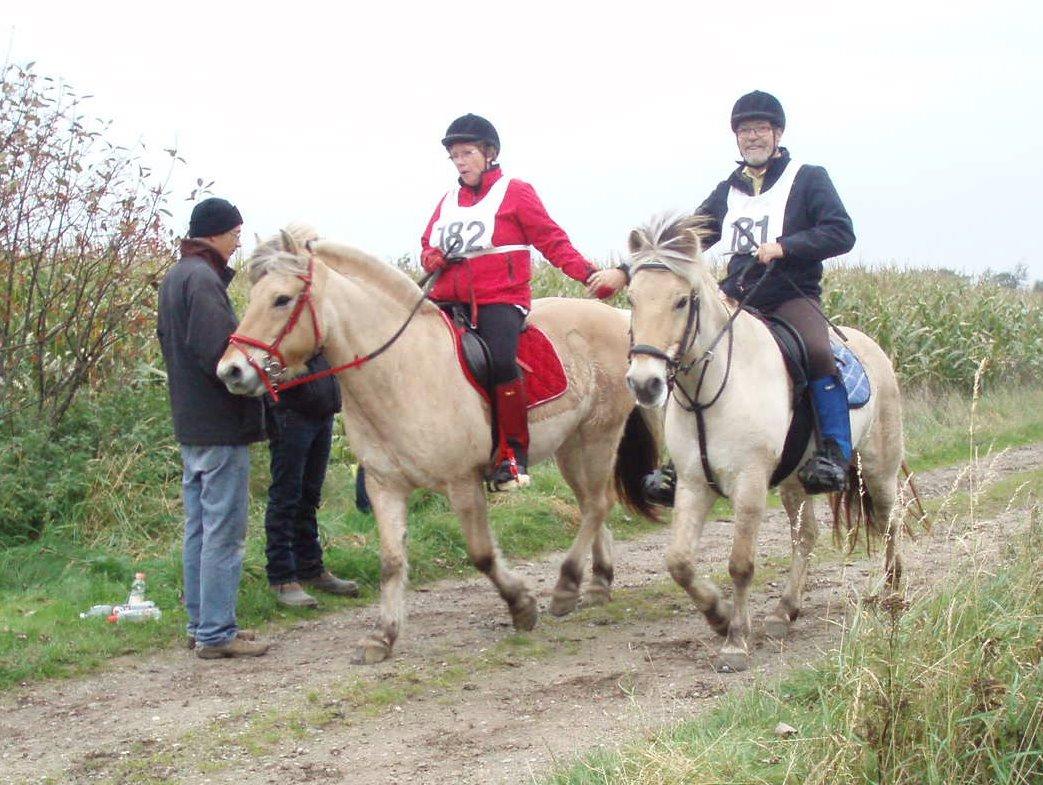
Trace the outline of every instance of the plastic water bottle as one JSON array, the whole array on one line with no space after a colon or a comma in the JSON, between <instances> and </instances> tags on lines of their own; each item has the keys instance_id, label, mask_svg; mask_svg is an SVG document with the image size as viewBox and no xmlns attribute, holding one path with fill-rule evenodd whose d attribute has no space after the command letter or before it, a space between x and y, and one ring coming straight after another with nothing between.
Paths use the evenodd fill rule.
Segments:
<instances>
[{"instance_id":1,"label":"plastic water bottle","mask_svg":"<svg viewBox=\"0 0 1043 785\"><path fill-rule=\"evenodd\" d=\"M117 606L114 610L115 621L119 623L130 622L141 622L153 619L157 620L161 618L161 610L151 603L146 602L138 605L133 605Z\"/></svg>"},{"instance_id":2,"label":"plastic water bottle","mask_svg":"<svg viewBox=\"0 0 1043 785\"><path fill-rule=\"evenodd\" d=\"M145 579L145 575L142 571L135 574L128 600L126 604L131 606L144 604L145 600L146 586Z\"/></svg>"},{"instance_id":3,"label":"plastic water bottle","mask_svg":"<svg viewBox=\"0 0 1043 785\"><path fill-rule=\"evenodd\" d=\"M113 606L101 604L102 605L95 605L85 612L81 612L78 616L82 619L94 617L108 617L113 611Z\"/></svg>"}]
</instances>

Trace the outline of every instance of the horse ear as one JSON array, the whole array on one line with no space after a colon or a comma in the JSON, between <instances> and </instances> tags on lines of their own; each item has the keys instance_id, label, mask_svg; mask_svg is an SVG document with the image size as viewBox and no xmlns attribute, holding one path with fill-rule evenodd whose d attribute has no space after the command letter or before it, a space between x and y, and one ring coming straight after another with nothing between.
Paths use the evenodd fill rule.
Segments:
<instances>
[{"instance_id":1,"label":"horse ear","mask_svg":"<svg viewBox=\"0 0 1043 785\"><path fill-rule=\"evenodd\" d=\"M259 246L261 245L263 241L259 234L255 232L254 234L255 242L256 245Z\"/></svg>"},{"instance_id":2,"label":"horse ear","mask_svg":"<svg viewBox=\"0 0 1043 785\"><path fill-rule=\"evenodd\" d=\"M280 229L280 234L284 250L289 253L297 255L301 252L298 244L291 234L283 229Z\"/></svg>"},{"instance_id":3,"label":"horse ear","mask_svg":"<svg viewBox=\"0 0 1043 785\"><path fill-rule=\"evenodd\" d=\"M628 246L631 254L636 253L642 246L642 235L637 229L633 229L629 235Z\"/></svg>"},{"instance_id":4,"label":"horse ear","mask_svg":"<svg viewBox=\"0 0 1043 785\"><path fill-rule=\"evenodd\" d=\"M686 241L685 244L685 252L694 259L702 254L702 240L697 230L690 229L685 232Z\"/></svg>"}]
</instances>

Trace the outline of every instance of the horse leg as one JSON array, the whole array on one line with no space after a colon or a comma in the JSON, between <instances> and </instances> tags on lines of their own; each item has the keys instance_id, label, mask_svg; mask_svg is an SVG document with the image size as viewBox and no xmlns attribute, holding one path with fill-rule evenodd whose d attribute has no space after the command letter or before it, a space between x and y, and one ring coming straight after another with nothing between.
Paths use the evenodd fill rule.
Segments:
<instances>
[{"instance_id":1,"label":"horse leg","mask_svg":"<svg viewBox=\"0 0 1043 785\"><path fill-rule=\"evenodd\" d=\"M584 443L581 437L562 446L556 455L556 461L563 477L576 496L581 512L581 524L576 537L560 568L559 579L554 589L550 610L555 616L562 616L574 610L578 602L587 551L593 551L593 578L585 598L593 604L603 604L611 599L610 590L613 577L613 563L611 549L611 534L603 525L614 501L611 483L612 468L615 452L615 444L603 441L598 444Z\"/></svg>"},{"instance_id":2,"label":"horse leg","mask_svg":"<svg viewBox=\"0 0 1043 785\"><path fill-rule=\"evenodd\" d=\"M672 528L672 540L666 551L666 562L669 573L693 600L698 610L703 613L710 626L720 635L726 635L728 630L728 620L732 610L722 601L719 589L711 581L696 576L694 554L701 538L706 518L716 499L716 494L701 480L692 485L682 479L677 488Z\"/></svg>"},{"instance_id":3,"label":"horse leg","mask_svg":"<svg viewBox=\"0 0 1043 785\"><path fill-rule=\"evenodd\" d=\"M735 672L745 670L749 665L749 648L748 641L752 630L748 602L749 588L754 575L757 536L765 512L767 491L767 482L764 476L745 475L739 478L732 496L735 515L735 528L728 568L733 584L733 607L725 641L714 664L716 670L724 672Z\"/></svg>"},{"instance_id":4,"label":"horse leg","mask_svg":"<svg viewBox=\"0 0 1043 785\"><path fill-rule=\"evenodd\" d=\"M895 515L896 511L901 509L896 503L898 480L897 472L877 472L875 466L867 466L863 463L863 480L873 508L874 528L883 537L885 545L885 556L884 565L886 585L889 591L896 592L901 582L902 569L901 556L899 552L899 539L902 527L901 515Z\"/></svg>"},{"instance_id":5,"label":"horse leg","mask_svg":"<svg viewBox=\"0 0 1043 785\"><path fill-rule=\"evenodd\" d=\"M469 557L477 569L488 577L508 605L515 630L526 631L533 629L537 619L537 604L533 592L521 577L508 570L500 554L488 522L486 498L480 482L472 478L449 485L447 492L450 503L460 521L465 538Z\"/></svg>"},{"instance_id":6,"label":"horse leg","mask_svg":"<svg viewBox=\"0 0 1043 785\"><path fill-rule=\"evenodd\" d=\"M373 509L378 525L381 553L381 603L378 633L361 639L356 646L355 661L368 664L379 662L390 657L394 643L401 631L405 616L405 592L408 580L408 559L405 545L408 495L408 489L392 489L382 485L371 475L367 478Z\"/></svg>"},{"instance_id":7,"label":"horse leg","mask_svg":"<svg viewBox=\"0 0 1043 785\"><path fill-rule=\"evenodd\" d=\"M819 528L814 512L812 497L806 494L798 481L793 476L780 486L780 496L790 521L792 553L789 578L777 606L765 619L764 626L768 637L783 639L787 636L791 623L800 615L810 557L816 542Z\"/></svg>"}]
</instances>

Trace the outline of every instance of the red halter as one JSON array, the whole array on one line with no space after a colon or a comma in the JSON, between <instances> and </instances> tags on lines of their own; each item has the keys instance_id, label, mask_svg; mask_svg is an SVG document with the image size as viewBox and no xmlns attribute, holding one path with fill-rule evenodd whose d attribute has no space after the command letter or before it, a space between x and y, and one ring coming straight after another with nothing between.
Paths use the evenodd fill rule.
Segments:
<instances>
[{"instance_id":1,"label":"red halter","mask_svg":"<svg viewBox=\"0 0 1043 785\"><path fill-rule=\"evenodd\" d=\"M322 346L322 333L311 295L313 279L314 256L309 261L307 274L295 276L304 282L304 287L288 320L276 338L271 344L234 332L229 339L229 344L241 352L250 366L256 371L274 401L278 402L278 381L286 371L286 362L278 348L281 343L295 328L306 305L311 316L317 350ZM260 365L243 346L254 347L265 351L264 364ZM295 379L282 386L284 389L307 382L312 377L305 377L301 379Z\"/></svg>"},{"instance_id":2,"label":"red halter","mask_svg":"<svg viewBox=\"0 0 1043 785\"><path fill-rule=\"evenodd\" d=\"M440 276L443 268L429 276L421 291L421 296L412 308L406 320L384 344L362 357L356 356L352 361L314 373L300 376L280 385L278 381L286 371L286 363L278 349L279 344L296 326L305 305L309 307L315 336L316 350L322 348L322 334L311 296L314 262L314 255L309 260L308 274L296 276L306 284L287 323L272 344L266 344L258 340L235 333L230 336L229 344L242 352L248 363L257 373L275 402L279 400L279 389L287 390L321 378L337 374L347 369L359 367L383 353L401 336L426 299L429 292ZM261 349L266 352L263 366L259 365L243 347L245 345Z\"/></svg>"}]
</instances>

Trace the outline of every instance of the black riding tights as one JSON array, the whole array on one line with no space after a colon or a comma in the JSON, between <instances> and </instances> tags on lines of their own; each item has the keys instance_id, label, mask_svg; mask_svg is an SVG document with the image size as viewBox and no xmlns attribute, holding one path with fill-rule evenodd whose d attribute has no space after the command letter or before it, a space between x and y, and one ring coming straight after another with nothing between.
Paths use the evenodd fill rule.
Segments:
<instances>
[{"instance_id":1,"label":"black riding tights","mask_svg":"<svg viewBox=\"0 0 1043 785\"><path fill-rule=\"evenodd\" d=\"M516 362L520 332L526 316L516 305L498 303L478 306L477 331L489 347L491 358L491 381L494 386L511 381L519 377Z\"/></svg>"},{"instance_id":2,"label":"black riding tights","mask_svg":"<svg viewBox=\"0 0 1043 785\"><path fill-rule=\"evenodd\" d=\"M766 314L776 316L791 324L804 341L808 356L810 379L817 379L837 374L837 370L829 339L829 325L816 306L820 305L817 299L810 300L802 296L787 301L771 309L763 309Z\"/></svg>"}]
</instances>

